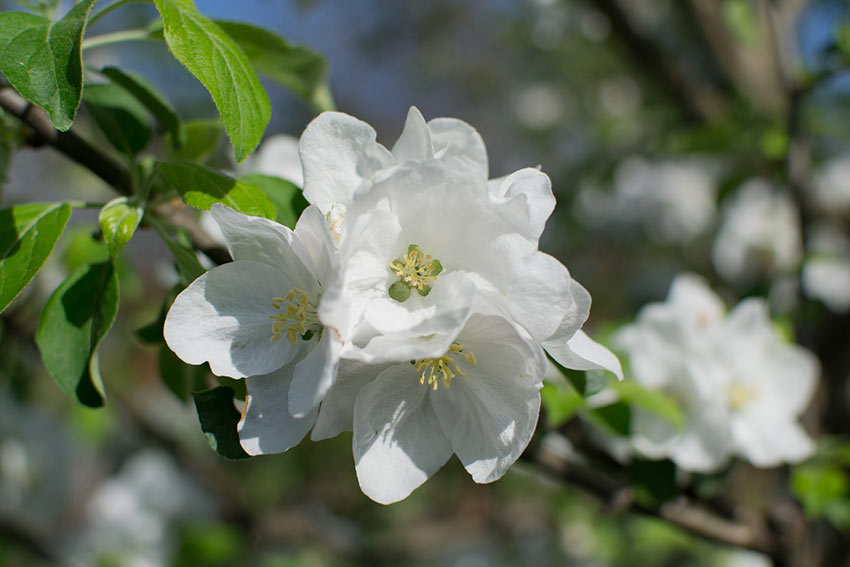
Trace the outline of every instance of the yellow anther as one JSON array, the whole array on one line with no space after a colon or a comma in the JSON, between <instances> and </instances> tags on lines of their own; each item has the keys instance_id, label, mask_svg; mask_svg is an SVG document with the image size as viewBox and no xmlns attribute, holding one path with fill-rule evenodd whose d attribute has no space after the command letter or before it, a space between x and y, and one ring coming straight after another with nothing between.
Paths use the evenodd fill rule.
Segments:
<instances>
[{"instance_id":1,"label":"yellow anther","mask_svg":"<svg viewBox=\"0 0 850 567\"><path fill-rule=\"evenodd\" d=\"M315 306L309 303L306 293L296 288L291 290L285 297L273 297L271 301L274 308L279 312L268 317L272 320L272 334L271 341L276 343L284 334L292 346L296 346L299 337L305 340L311 335L304 337L310 333L316 332L321 330Z\"/></svg>"},{"instance_id":2,"label":"yellow anther","mask_svg":"<svg viewBox=\"0 0 850 567\"><path fill-rule=\"evenodd\" d=\"M412 363L419 372L419 383L423 384L427 383L429 387L436 391L441 382L445 390L449 388L453 379L457 376L466 376L466 374L461 368L451 355L455 353L459 354L463 354L463 358L470 364L474 366L477 362L473 353L463 353L463 347L457 343L453 343L445 354L438 358L413 360Z\"/></svg>"},{"instance_id":3,"label":"yellow anther","mask_svg":"<svg viewBox=\"0 0 850 567\"><path fill-rule=\"evenodd\" d=\"M428 254L424 254L416 245L410 245L406 254L395 260L390 263L391 270L412 288L422 291L433 281L434 281L442 270L440 262Z\"/></svg>"},{"instance_id":4,"label":"yellow anther","mask_svg":"<svg viewBox=\"0 0 850 567\"><path fill-rule=\"evenodd\" d=\"M760 394L758 390L755 386L749 386L736 382L731 385L729 389L729 400L730 406L733 411L740 411L753 400L758 398Z\"/></svg>"}]
</instances>

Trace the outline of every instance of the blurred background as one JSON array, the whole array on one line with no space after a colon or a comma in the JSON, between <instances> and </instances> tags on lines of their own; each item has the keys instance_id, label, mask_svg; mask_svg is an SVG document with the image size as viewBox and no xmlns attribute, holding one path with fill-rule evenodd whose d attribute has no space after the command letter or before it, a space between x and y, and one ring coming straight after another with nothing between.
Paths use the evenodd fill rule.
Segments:
<instances>
[{"instance_id":1,"label":"blurred background","mask_svg":"<svg viewBox=\"0 0 850 567\"><path fill-rule=\"evenodd\" d=\"M460 117L479 129L489 149L491 178L536 165L551 177L558 202L540 246L563 261L594 297L589 329L601 340L648 302L662 299L676 273L699 272L732 305L745 296L764 296L795 339L818 354L823 370L821 391L804 420L810 433L841 442L850 430L850 234L850 6L842 0L432 0L425 2L314 0L195 0L204 15L260 25L324 54L329 62L331 89L338 108L373 125L387 147L401 132L408 107L415 104L427 118ZM0 565L207 566L439 565L465 567L516 565L769 566L765 556L705 541L617 502L602 502L523 459L495 485L476 486L455 459L408 499L387 508L359 493L347 434L321 443L306 441L286 454L226 462L208 448L192 406L164 386L159 371L171 362L134 332L155 319L176 276L165 247L149 230L137 234L120 258L121 311L100 353L109 402L102 410L85 409L65 397L45 371L32 338L43 303L71 268L107 255L92 235L96 212L79 211L46 267L0 322ZM734 506L763 511L780 496L805 513L804 537L812 564L847 565L850 483L845 462L815 461L788 501L788 470L758 471L741 463L699 485ZM23 149L5 163L2 204L66 198L109 199L112 194L96 177L48 149ZM85 51L88 66L118 65L147 77L174 101L184 121L216 117L209 95L168 52L163 42L134 42ZM281 87L268 81L274 111L267 133L299 136L315 112ZM157 15L152 5L141 3L120 8L88 30L89 36L148 25ZM217 167L236 168L225 138L208 159ZM532 448L545 446L550 423L544 411ZM580 415L564 426L592 429ZM212 379L201 371L191 379L204 383ZM7 0L0 10L19 9Z\"/></svg>"}]
</instances>

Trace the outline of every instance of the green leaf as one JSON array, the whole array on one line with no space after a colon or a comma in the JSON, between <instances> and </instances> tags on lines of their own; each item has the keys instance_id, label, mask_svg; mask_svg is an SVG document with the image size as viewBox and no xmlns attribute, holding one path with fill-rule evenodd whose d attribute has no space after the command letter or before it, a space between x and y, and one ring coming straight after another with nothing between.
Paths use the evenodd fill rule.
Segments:
<instances>
[{"instance_id":1,"label":"green leaf","mask_svg":"<svg viewBox=\"0 0 850 567\"><path fill-rule=\"evenodd\" d=\"M206 387L204 379L209 372L208 365L188 365L180 359L163 343L160 347L159 354L159 369L161 378L166 387L180 399L185 402L189 400L190 394L194 391L202 390Z\"/></svg>"},{"instance_id":2,"label":"green leaf","mask_svg":"<svg viewBox=\"0 0 850 567\"><path fill-rule=\"evenodd\" d=\"M135 97L122 87L114 83L88 84L84 92L84 99L86 106L100 129L112 146L122 153L133 156L146 147L149 141L151 132L145 107L140 104Z\"/></svg>"},{"instance_id":3,"label":"green leaf","mask_svg":"<svg viewBox=\"0 0 850 567\"><path fill-rule=\"evenodd\" d=\"M671 499L678 494L678 488L676 484L676 468L672 461L668 460L655 461L633 458L627 467L630 480L637 492L638 500L648 505L654 505Z\"/></svg>"},{"instance_id":4,"label":"green leaf","mask_svg":"<svg viewBox=\"0 0 850 567\"><path fill-rule=\"evenodd\" d=\"M107 247L111 258L115 258L120 251L133 235L143 216L143 211L140 207L132 205L126 197L119 197L106 204L101 210L99 216L99 221Z\"/></svg>"},{"instance_id":5,"label":"green leaf","mask_svg":"<svg viewBox=\"0 0 850 567\"><path fill-rule=\"evenodd\" d=\"M83 266L71 273L49 298L37 328L36 341L47 369L62 389L70 396L75 396L82 404L92 407L102 406L106 398L99 372L96 351L100 342L113 324L118 308L118 280L112 262L105 262Z\"/></svg>"},{"instance_id":6,"label":"green leaf","mask_svg":"<svg viewBox=\"0 0 850 567\"><path fill-rule=\"evenodd\" d=\"M239 180L260 188L274 205L277 211L276 220L281 224L293 229L301 213L308 205L300 188L291 182L279 177L256 173L240 175Z\"/></svg>"},{"instance_id":7,"label":"green leaf","mask_svg":"<svg viewBox=\"0 0 850 567\"><path fill-rule=\"evenodd\" d=\"M850 479L844 469L834 463L807 463L793 468L790 480L791 491L802 504L807 516L814 518L822 516L830 506L834 502L847 497L850 492Z\"/></svg>"},{"instance_id":8,"label":"green leaf","mask_svg":"<svg viewBox=\"0 0 850 567\"><path fill-rule=\"evenodd\" d=\"M327 84L327 61L323 56L303 46L294 45L269 30L246 23L238 22L216 21L219 27L230 36L243 51L258 73L262 74L286 87L298 96L314 106L319 111L335 109Z\"/></svg>"},{"instance_id":9,"label":"green leaf","mask_svg":"<svg viewBox=\"0 0 850 567\"><path fill-rule=\"evenodd\" d=\"M173 256L184 285L187 285L196 279L206 271L199 261L192 248L170 235L157 223L152 225L169 249Z\"/></svg>"},{"instance_id":10,"label":"green leaf","mask_svg":"<svg viewBox=\"0 0 850 567\"><path fill-rule=\"evenodd\" d=\"M209 91L218 109L235 151L236 159L240 162L258 146L271 115L271 108L268 96L261 84L249 60L232 39L211 20L199 13L191 0L153 0L163 19L165 40L172 53Z\"/></svg>"},{"instance_id":11,"label":"green leaf","mask_svg":"<svg viewBox=\"0 0 850 567\"><path fill-rule=\"evenodd\" d=\"M610 433L621 436L628 436L630 432L631 413L630 408L627 404L621 402L617 402L609 405L597 408L588 413L589 416L594 423L609 431Z\"/></svg>"},{"instance_id":12,"label":"green leaf","mask_svg":"<svg viewBox=\"0 0 850 567\"><path fill-rule=\"evenodd\" d=\"M550 382L545 382L541 391L542 402L549 427L554 428L559 427L572 417L580 408L584 407L584 400L580 394L570 385L566 384L562 385L557 385Z\"/></svg>"},{"instance_id":13,"label":"green leaf","mask_svg":"<svg viewBox=\"0 0 850 567\"><path fill-rule=\"evenodd\" d=\"M214 203L221 203L237 211L250 215L273 219L278 215L275 207L261 189L253 185L225 176L203 166L188 162L166 162L159 165L159 172L177 192L186 204L204 210L209 210Z\"/></svg>"},{"instance_id":14,"label":"green leaf","mask_svg":"<svg viewBox=\"0 0 850 567\"><path fill-rule=\"evenodd\" d=\"M71 206L61 203L38 204L34 203L0 210L0 311L1 313L32 279L39 270L57 242L70 216Z\"/></svg>"},{"instance_id":15,"label":"green leaf","mask_svg":"<svg viewBox=\"0 0 850 567\"><path fill-rule=\"evenodd\" d=\"M154 117L162 128L171 135L171 138L178 147L185 143L185 133L183 124L172 104L146 79L140 75L119 69L115 67L106 67L101 72L116 84L121 86L141 103Z\"/></svg>"},{"instance_id":16,"label":"green leaf","mask_svg":"<svg viewBox=\"0 0 850 567\"><path fill-rule=\"evenodd\" d=\"M192 394L202 429L211 447L222 456L231 459L244 459L250 457L240 445L237 429L240 416L234 405L234 390L226 386L220 386L213 389Z\"/></svg>"},{"instance_id":17,"label":"green leaf","mask_svg":"<svg viewBox=\"0 0 850 567\"><path fill-rule=\"evenodd\" d=\"M60 20L54 23L43 17L19 12L8 12L0 14L0 69L14 88L23 96L46 111L52 123L57 129L64 131L70 128L81 99L83 80L81 50L81 43L90 11L97 0L83 0L77 4Z\"/></svg>"},{"instance_id":18,"label":"green leaf","mask_svg":"<svg viewBox=\"0 0 850 567\"><path fill-rule=\"evenodd\" d=\"M676 402L664 392L647 388L639 383L632 380L625 380L611 383L611 387L619 394L622 401L640 408L652 414L670 422L677 428L681 429L684 425L684 414Z\"/></svg>"},{"instance_id":19,"label":"green leaf","mask_svg":"<svg viewBox=\"0 0 850 567\"><path fill-rule=\"evenodd\" d=\"M180 145L171 134L166 137L165 153L170 159L192 161L204 163L219 145L223 132L223 128L219 120L199 120L184 123L184 142Z\"/></svg>"}]
</instances>

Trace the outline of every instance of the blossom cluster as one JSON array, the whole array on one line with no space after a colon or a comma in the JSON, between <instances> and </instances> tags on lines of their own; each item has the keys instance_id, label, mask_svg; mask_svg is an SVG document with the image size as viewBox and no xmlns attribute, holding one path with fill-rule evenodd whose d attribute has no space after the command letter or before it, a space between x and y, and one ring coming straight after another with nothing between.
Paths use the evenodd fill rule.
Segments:
<instances>
[{"instance_id":1,"label":"blossom cluster","mask_svg":"<svg viewBox=\"0 0 850 567\"><path fill-rule=\"evenodd\" d=\"M637 451L651 458L671 458L681 469L696 472L711 472L719 469L733 456L741 456L757 467L770 467L803 460L814 452L814 444L797 420L809 404L817 387L818 363L812 352L784 340L770 320L767 304L760 298L745 299L727 314L723 301L698 276L683 274L674 279L667 301L643 306L635 322L621 329L615 336L615 342L629 358L631 377L646 386L666 392L682 409L685 418L682 427L639 408L633 408L631 424L632 442Z\"/></svg>"},{"instance_id":2,"label":"blossom cluster","mask_svg":"<svg viewBox=\"0 0 850 567\"><path fill-rule=\"evenodd\" d=\"M526 447L535 429L540 407L539 389L548 365L546 353L563 366L579 370L604 369L622 376L618 359L580 330L589 314L591 297L559 261L539 250L539 239L556 203L548 176L530 167L498 179L489 179L487 151L477 130L457 119L439 118L426 122L418 110L411 107L402 134L391 150L378 143L372 126L337 111L320 114L306 129L299 142L304 196L309 203L293 230L266 219L248 216L219 205L211 210L234 261L211 269L178 295L166 318L164 333L168 345L183 361L193 364L209 363L213 374L246 379L247 398L238 430L242 447L252 455L283 452L300 442L309 431L315 441L352 429L356 473L363 492L381 504L403 500L455 454L476 482L487 483L501 477Z\"/></svg>"}]
</instances>

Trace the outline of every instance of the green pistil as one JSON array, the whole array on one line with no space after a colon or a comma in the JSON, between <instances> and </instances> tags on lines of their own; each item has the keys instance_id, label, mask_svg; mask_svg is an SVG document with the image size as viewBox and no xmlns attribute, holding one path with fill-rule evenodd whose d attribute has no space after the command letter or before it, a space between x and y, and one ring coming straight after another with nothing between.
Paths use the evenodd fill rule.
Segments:
<instances>
[{"instance_id":1,"label":"green pistil","mask_svg":"<svg viewBox=\"0 0 850 567\"><path fill-rule=\"evenodd\" d=\"M415 289L420 296L427 296L431 290L431 284L442 271L442 264L430 255L423 253L416 244L410 244L406 254L390 263L390 269L401 278L388 287L389 296L399 302L404 302L409 298L411 289Z\"/></svg>"}]
</instances>

